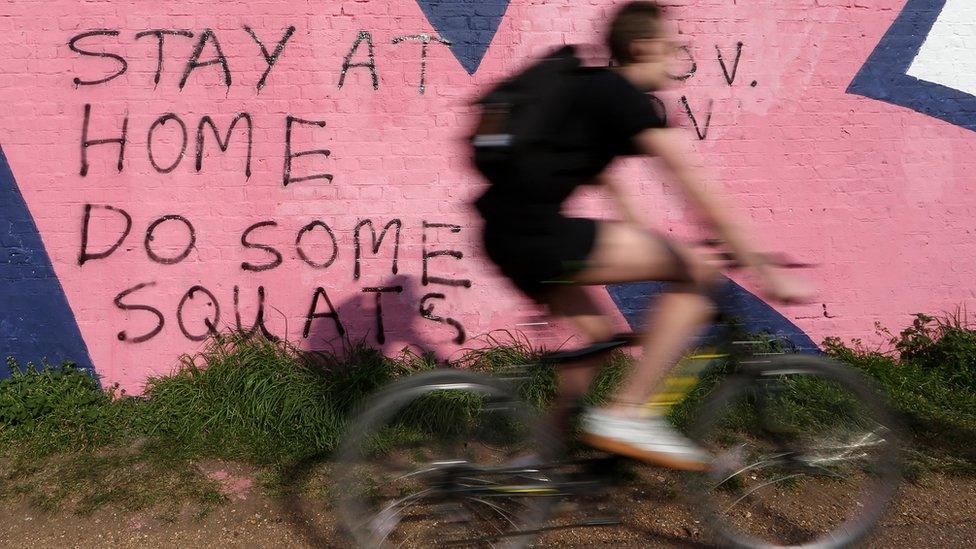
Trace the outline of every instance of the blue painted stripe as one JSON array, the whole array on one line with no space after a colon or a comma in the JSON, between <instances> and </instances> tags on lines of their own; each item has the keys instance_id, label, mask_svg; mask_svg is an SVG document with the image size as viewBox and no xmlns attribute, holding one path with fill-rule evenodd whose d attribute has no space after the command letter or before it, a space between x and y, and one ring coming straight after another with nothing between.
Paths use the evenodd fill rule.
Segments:
<instances>
[{"instance_id":1,"label":"blue painted stripe","mask_svg":"<svg viewBox=\"0 0 976 549\"><path fill-rule=\"evenodd\" d=\"M469 74L475 74L503 18L509 4L509 0L417 0L428 20L441 37L451 42L450 50Z\"/></svg>"},{"instance_id":2,"label":"blue painted stripe","mask_svg":"<svg viewBox=\"0 0 976 549\"><path fill-rule=\"evenodd\" d=\"M909 0L897 18L848 87L847 93L859 95L905 107L971 130L976 131L976 96L951 88L922 80L906 74L945 5L946 0Z\"/></svg>"},{"instance_id":3,"label":"blue painted stripe","mask_svg":"<svg viewBox=\"0 0 976 549\"><path fill-rule=\"evenodd\" d=\"M734 282L728 279L716 298L729 315L738 320L747 331L754 333L764 332L789 342L794 349L801 352L818 353L819 349L812 339L798 327L758 297ZM647 312L652 298L664 291L666 284L658 282L633 283L608 285L607 290L632 330L643 330L646 326Z\"/></svg>"},{"instance_id":4,"label":"blue painted stripe","mask_svg":"<svg viewBox=\"0 0 976 549\"><path fill-rule=\"evenodd\" d=\"M10 372L5 359L11 355L23 365L28 361L39 362L43 357L55 365L67 360L94 374L89 353L67 300L44 246L36 225L20 192L2 149L0 147L0 358L4 359L0 371L0 378L9 376Z\"/></svg>"}]
</instances>

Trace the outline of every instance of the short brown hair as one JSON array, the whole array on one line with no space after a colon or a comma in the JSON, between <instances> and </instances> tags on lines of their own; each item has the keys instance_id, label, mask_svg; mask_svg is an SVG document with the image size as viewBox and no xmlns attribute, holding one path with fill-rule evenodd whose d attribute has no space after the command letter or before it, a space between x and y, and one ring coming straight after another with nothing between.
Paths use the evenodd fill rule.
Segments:
<instances>
[{"instance_id":1,"label":"short brown hair","mask_svg":"<svg viewBox=\"0 0 976 549\"><path fill-rule=\"evenodd\" d=\"M654 2L644 0L629 2L618 9L610 23L607 38L607 44L610 50L611 58L621 64L632 63L631 44L636 40L655 38L660 31L660 21L663 16L663 9Z\"/></svg>"}]
</instances>

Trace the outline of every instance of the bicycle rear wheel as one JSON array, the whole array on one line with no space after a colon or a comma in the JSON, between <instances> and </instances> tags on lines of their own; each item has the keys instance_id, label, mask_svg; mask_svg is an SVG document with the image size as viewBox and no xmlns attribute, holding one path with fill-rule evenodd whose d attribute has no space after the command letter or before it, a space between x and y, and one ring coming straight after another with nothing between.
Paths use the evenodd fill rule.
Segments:
<instances>
[{"instance_id":1,"label":"bicycle rear wheel","mask_svg":"<svg viewBox=\"0 0 976 549\"><path fill-rule=\"evenodd\" d=\"M397 382L370 399L349 427L337 461L340 518L345 529L362 547L525 547L545 522L554 500L549 478L526 459L548 440L535 413L517 398L503 382L467 371L436 371Z\"/></svg>"},{"instance_id":2,"label":"bicycle rear wheel","mask_svg":"<svg viewBox=\"0 0 976 549\"><path fill-rule=\"evenodd\" d=\"M895 420L869 382L851 369L824 357L789 355L744 364L742 375L733 376L721 384L703 404L701 416L691 434L716 457L713 472L694 478L693 487L713 529L725 542L737 547L838 547L850 544L869 532L894 494L900 477L900 440Z\"/></svg>"}]
</instances>

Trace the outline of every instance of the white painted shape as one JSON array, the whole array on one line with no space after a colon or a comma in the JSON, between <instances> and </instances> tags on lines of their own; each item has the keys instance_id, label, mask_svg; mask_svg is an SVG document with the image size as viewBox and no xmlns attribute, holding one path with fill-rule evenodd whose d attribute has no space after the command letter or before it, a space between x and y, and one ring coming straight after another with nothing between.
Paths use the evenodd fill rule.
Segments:
<instances>
[{"instance_id":1,"label":"white painted shape","mask_svg":"<svg viewBox=\"0 0 976 549\"><path fill-rule=\"evenodd\" d=\"M947 0L946 4L912 64L906 73L916 78L948 87L976 96L976 0Z\"/></svg>"}]
</instances>

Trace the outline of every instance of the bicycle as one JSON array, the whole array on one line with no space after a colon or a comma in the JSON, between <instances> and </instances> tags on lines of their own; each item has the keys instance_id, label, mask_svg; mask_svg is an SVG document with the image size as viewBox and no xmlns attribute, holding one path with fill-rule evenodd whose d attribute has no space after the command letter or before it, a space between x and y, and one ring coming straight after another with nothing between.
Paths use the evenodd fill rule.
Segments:
<instances>
[{"instance_id":1,"label":"bicycle","mask_svg":"<svg viewBox=\"0 0 976 549\"><path fill-rule=\"evenodd\" d=\"M432 371L398 381L368 399L350 425L336 460L341 525L361 547L526 547L541 535L557 529L620 525L620 517L600 517L557 524L549 520L558 502L583 500L608 484L606 469L615 470L618 458L599 454L573 459L552 454L561 442L545 428L536 411L518 395L526 381L564 363L638 342L639 334L623 334L608 341L573 350L549 353L537 364L507 368L500 377L459 369ZM697 407L688 434L715 456L710 472L685 475L686 487L718 542L735 547L837 547L851 544L869 533L894 495L900 476L900 438L897 422L870 381L852 369L823 356L754 351L755 341L736 341L728 329L718 336L716 348L691 356L657 395L658 404L674 405L704 379L713 386ZM525 459L530 450L545 459ZM780 266L802 266L781 261ZM819 524L808 524L812 515Z\"/></svg>"}]
</instances>

